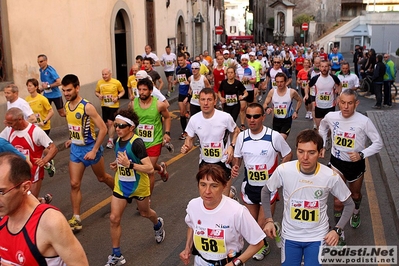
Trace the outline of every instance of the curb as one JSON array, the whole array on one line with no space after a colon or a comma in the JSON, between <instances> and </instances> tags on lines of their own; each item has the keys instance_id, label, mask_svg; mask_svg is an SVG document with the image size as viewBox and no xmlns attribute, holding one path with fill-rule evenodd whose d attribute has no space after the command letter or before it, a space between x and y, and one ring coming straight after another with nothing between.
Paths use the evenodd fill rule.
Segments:
<instances>
[{"instance_id":1,"label":"curb","mask_svg":"<svg viewBox=\"0 0 399 266\"><path fill-rule=\"evenodd\" d=\"M380 152L376 155L381 171L381 175L385 185L387 193L387 195L393 210L394 220L397 232L399 232L399 201L396 199L399 199L399 178L395 172L393 162L392 162L387 150L385 147L385 142L388 141L382 133L385 131L377 117L379 112L380 113L384 111L366 111L367 115L371 120L378 130L384 143L383 147Z\"/></svg>"}]
</instances>

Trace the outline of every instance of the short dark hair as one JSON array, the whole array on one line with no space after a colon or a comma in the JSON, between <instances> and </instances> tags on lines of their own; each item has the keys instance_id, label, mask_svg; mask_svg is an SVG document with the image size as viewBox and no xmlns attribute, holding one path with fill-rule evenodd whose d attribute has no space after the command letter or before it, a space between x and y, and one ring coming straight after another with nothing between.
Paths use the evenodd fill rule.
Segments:
<instances>
[{"instance_id":1,"label":"short dark hair","mask_svg":"<svg viewBox=\"0 0 399 266\"><path fill-rule=\"evenodd\" d=\"M128 108L126 109L119 109L117 113L117 115L121 115L122 116L130 119L131 120L132 120L136 128L139 124L139 119L138 115L134 112L132 108Z\"/></svg>"},{"instance_id":2,"label":"short dark hair","mask_svg":"<svg viewBox=\"0 0 399 266\"><path fill-rule=\"evenodd\" d=\"M144 57L143 62L145 61L149 61L152 66L154 63L154 62L153 58L149 57Z\"/></svg>"},{"instance_id":3,"label":"short dark hair","mask_svg":"<svg viewBox=\"0 0 399 266\"><path fill-rule=\"evenodd\" d=\"M317 145L317 149L319 153L322 150L323 146L323 139L320 135L319 133L312 129L305 129L307 130L302 130L298 135L296 139L296 146L297 148L299 143L303 143L312 142Z\"/></svg>"},{"instance_id":4,"label":"short dark hair","mask_svg":"<svg viewBox=\"0 0 399 266\"><path fill-rule=\"evenodd\" d=\"M142 62L143 58L141 55L137 55L135 59L136 60L141 60Z\"/></svg>"},{"instance_id":5,"label":"short dark hair","mask_svg":"<svg viewBox=\"0 0 399 266\"><path fill-rule=\"evenodd\" d=\"M153 82L148 78L144 78L140 80L137 83L137 88L142 85L148 86L147 87L151 92L153 89Z\"/></svg>"},{"instance_id":6,"label":"short dark hair","mask_svg":"<svg viewBox=\"0 0 399 266\"><path fill-rule=\"evenodd\" d=\"M227 184L226 172L224 170L221 166L214 164L204 164L204 165L200 167L199 171L196 176L197 183L199 184L200 180L204 178L209 178L216 182L220 183L225 187Z\"/></svg>"},{"instance_id":7,"label":"short dark hair","mask_svg":"<svg viewBox=\"0 0 399 266\"><path fill-rule=\"evenodd\" d=\"M201 93L208 94L212 94L215 100L217 99L217 97L215 91L211 88L204 88L200 91L200 95Z\"/></svg>"},{"instance_id":8,"label":"short dark hair","mask_svg":"<svg viewBox=\"0 0 399 266\"><path fill-rule=\"evenodd\" d=\"M282 72L278 72L275 76L275 80L277 77L283 77L285 82L286 80L287 82L287 78L288 79L286 74Z\"/></svg>"},{"instance_id":9,"label":"short dark hair","mask_svg":"<svg viewBox=\"0 0 399 266\"><path fill-rule=\"evenodd\" d=\"M38 58L43 57L45 61L46 59L47 61L47 56L43 54L39 54L38 57Z\"/></svg>"},{"instance_id":10,"label":"short dark hair","mask_svg":"<svg viewBox=\"0 0 399 266\"><path fill-rule=\"evenodd\" d=\"M0 165L6 164L10 166L10 169L8 175L9 180L12 184L16 185L22 183L22 182L30 180L31 176L31 172L29 164L22 158L19 156L13 153L9 152L3 152L5 153L0 153Z\"/></svg>"},{"instance_id":11,"label":"short dark hair","mask_svg":"<svg viewBox=\"0 0 399 266\"><path fill-rule=\"evenodd\" d=\"M183 53L179 53L177 57L184 57L182 58L186 59L186 55Z\"/></svg>"},{"instance_id":12,"label":"short dark hair","mask_svg":"<svg viewBox=\"0 0 399 266\"><path fill-rule=\"evenodd\" d=\"M249 108L256 109L254 108L259 108L261 111L262 117L265 113L265 111L262 105L258 103L254 102L252 103L251 103L247 106L247 110Z\"/></svg>"},{"instance_id":13,"label":"short dark hair","mask_svg":"<svg viewBox=\"0 0 399 266\"><path fill-rule=\"evenodd\" d=\"M78 86L80 86L80 84L79 80L77 76L73 74L68 74L64 76L61 82L61 84L64 86L68 86L66 85L72 84L72 85L75 89Z\"/></svg>"}]
</instances>

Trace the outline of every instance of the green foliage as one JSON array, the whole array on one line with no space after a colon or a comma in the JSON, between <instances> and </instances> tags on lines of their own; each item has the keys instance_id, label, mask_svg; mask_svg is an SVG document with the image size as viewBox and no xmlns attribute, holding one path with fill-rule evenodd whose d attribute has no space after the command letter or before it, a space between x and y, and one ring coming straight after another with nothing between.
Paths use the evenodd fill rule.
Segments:
<instances>
[{"instance_id":1,"label":"green foliage","mask_svg":"<svg viewBox=\"0 0 399 266\"><path fill-rule=\"evenodd\" d=\"M399 47L396 51L396 55L399 56Z\"/></svg>"},{"instance_id":2,"label":"green foliage","mask_svg":"<svg viewBox=\"0 0 399 266\"><path fill-rule=\"evenodd\" d=\"M314 16L306 14L300 14L302 15L298 15L293 21L293 25L296 27L300 27L304 22L308 23L313 20L314 20Z\"/></svg>"},{"instance_id":3,"label":"green foliage","mask_svg":"<svg viewBox=\"0 0 399 266\"><path fill-rule=\"evenodd\" d=\"M270 17L268 21L268 26L273 29L274 29L274 17Z\"/></svg>"}]
</instances>

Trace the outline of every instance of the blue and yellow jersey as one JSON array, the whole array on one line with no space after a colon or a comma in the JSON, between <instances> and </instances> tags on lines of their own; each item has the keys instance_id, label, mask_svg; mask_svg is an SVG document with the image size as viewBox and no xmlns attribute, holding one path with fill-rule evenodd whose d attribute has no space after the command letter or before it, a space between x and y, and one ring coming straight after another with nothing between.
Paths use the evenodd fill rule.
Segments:
<instances>
[{"instance_id":1,"label":"blue and yellow jersey","mask_svg":"<svg viewBox=\"0 0 399 266\"><path fill-rule=\"evenodd\" d=\"M76 107L74 110L70 110L69 106L70 102L66 102L65 107L67 123L68 123L69 134L73 144L81 146L90 144L95 142L96 138L95 127L94 123L86 113L85 108L86 105L91 103L85 99L82 99L80 103Z\"/></svg>"},{"instance_id":2,"label":"blue and yellow jersey","mask_svg":"<svg viewBox=\"0 0 399 266\"><path fill-rule=\"evenodd\" d=\"M150 196L150 181L147 173L140 172L133 169L127 168L122 165L117 164L117 170L115 174L115 179L114 192L124 197L129 198L136 196L137 197L145 197ZM118 138L115 144L115 151L117 157L119 152L126 152L127 155L130 161L136 164L141 164L141 161L139 157L133 153L132 148L133 144L135 140L142 141L137 135L133 135L133 136L122 149L120 145L120 138ZM143 148L145 153L144 143L142 143Z\"/></svg>"}]
</instances>

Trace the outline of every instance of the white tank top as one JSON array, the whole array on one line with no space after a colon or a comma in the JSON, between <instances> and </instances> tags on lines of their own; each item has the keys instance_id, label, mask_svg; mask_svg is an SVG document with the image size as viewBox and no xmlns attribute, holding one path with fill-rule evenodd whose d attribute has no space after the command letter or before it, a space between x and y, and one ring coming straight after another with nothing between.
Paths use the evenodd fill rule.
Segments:
<instances>
[{"instance_id":1,"label":"white tank top","mask_svg":"<svg viewBox=\"0 0 399 266\"><path fill-rule=\"evenodd\" d=\"M281 96L277 93L277 89L274 89L272 98L272 102L274 106L274 117L279 118L286 118L291 117L293 113L292 104L292 100L290 95L291 89L287 87L286 93L282 96Z\"/></svg>"},{"instance_id":2,"label":"white tank top","mask_svg":"<svg viewBox=\"0 0 399 266\"><path fill-rule=\"evenodd\" d=\"M202 74L199 79L199 80L196 81L193 75L190 84L190 86L192 90L192 97L190 103L191 104L198 106L199 106L199 96L200 92L204 87L205 89L204 77Z\"/></svg>"}]
</instances>

